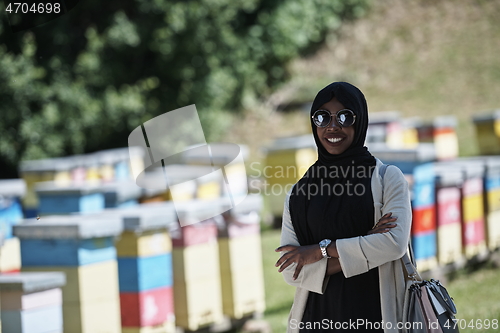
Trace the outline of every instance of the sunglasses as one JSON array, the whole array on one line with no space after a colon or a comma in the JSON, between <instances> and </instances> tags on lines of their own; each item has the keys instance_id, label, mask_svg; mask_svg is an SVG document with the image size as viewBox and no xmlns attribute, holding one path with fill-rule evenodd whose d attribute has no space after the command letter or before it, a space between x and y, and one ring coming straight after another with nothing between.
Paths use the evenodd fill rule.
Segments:
<instances>
[{"instance_id":1,"label":"sunglasses","mask_svg":"<svg viewBox=\"0 0 500 333\"><path fill-rule=\"evenodd\" d=\"M326 127L330 125L332 120L333 116L335 116L338 124L342 127L347 127L352 126L355 122L356 116L353 111L348 109L344 109L339 111L335 114L330 113L328 110L321 109L316 111L315 111L312 117L313 123L318 127Z\"/></svg>"}]
</instances>

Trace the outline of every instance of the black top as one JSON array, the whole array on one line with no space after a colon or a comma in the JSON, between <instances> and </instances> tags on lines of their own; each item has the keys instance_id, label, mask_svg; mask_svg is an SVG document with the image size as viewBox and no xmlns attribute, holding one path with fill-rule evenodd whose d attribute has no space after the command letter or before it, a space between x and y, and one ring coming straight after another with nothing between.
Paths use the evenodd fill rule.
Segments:
<instances>
[{"instance_id":1,"label":"black top","mask_svg":"<svg viewBox=\"0 0 500 333\"><path fill-rule=\"evenodd\" d=\"M345 278L342 272L330 276L325 292L321 295L310 291L301 325L301 333L312 332L354 331L359 332L383 332L380 324L382 319L380 297L378 267L365 273L348 278ZM331 237L332 240L362 235L366 235L373 225L373 218L357 221L329 219L330 223L329 231L337 237ZM366 207L361 199L358 206L354 205L345 207L347 211L358 209L363 206L367 208L362 210L368 215L373 215L373 199ZM313 237L320 239L328 238L324 229L317 225L309 225ZM310 221L314 219L311 212L321 209L321 202L314 200L310 203L308 216ZM307 326L307 323L316 323L317 327L311 326ZM361 326L351 326L359 323ZM357 320L365 320L361 323Z\"/></svg>"}]
</instances>

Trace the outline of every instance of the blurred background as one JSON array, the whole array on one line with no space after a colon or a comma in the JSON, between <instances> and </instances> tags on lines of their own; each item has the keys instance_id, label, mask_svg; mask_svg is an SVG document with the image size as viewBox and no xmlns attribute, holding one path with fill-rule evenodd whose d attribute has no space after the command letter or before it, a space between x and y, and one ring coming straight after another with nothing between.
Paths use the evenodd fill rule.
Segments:
<instances>
[{"instance_id":1,"label":"blurred background","mask_svg":"<svg viewBox=\"0 0 500 333\"><path fill-rule=\"evenodd\" d=\"M73 4L67 13L43 24L15 32L24 17L7 16L8 3L0 4L0 225L3 240L0 252L0 301L3 332L166 332L181 331L284 332L294 293L274 267L285 188L296 182L317 157L310 130L309 109L316 92L333 81L349 81L364 91L371 116L366 146L384 162L400 167L411 185L413 216L412 238L420 271L446 281L449 292L456 300L462 332L500 332L500 291L497 287L500 239L500 43L500 2L476 0L409 1L397 0L253 0L243 1L209 0L177 1L165 0L105 1L83 0ZM189 228L179 228L177 214L196 215L222 205L223 179L203 176L203 181L192 181L216 167L224 168L232 157L220 150L215 163L186 154L171 170L179 182L186 181L183 190L187 204L182 212L172 208L169 189L152 191L136 187L131 169L143 165L146 152L127 148L130 131L162 113L195 103L208 143L228 142L240 144L246 170L249 199L238 208ZM241 165L225 172L241 176ZM47 271L65 272L61 275L45 275ZM29 318L30 328L19 318Z\"/></svg>"}]
</instances>

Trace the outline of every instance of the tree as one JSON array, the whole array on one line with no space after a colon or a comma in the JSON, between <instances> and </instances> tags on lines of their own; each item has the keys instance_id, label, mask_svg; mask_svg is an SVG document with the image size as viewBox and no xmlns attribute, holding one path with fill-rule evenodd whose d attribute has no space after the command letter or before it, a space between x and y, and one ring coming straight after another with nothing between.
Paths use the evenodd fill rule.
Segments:
<instances>
[{"instance_id":1,"label":"tree","mask_svg":"<svg viewBox=\"0 0 500 333\"><path fill-rule=\"evenodd\" d=\"M223 127L222 121L228 123L225 111L237 112L241 107L255 102L287 78L285 66L290 60L321 44L327 32L337 29L342 21L357 18L367 9L368 0L152 0L82 0L71 11L55 20L19 33L12 34L4 17L0 29L0 167L10 169L2 177L13 177L19 160L80 153L126 145L130 131L152 117L189 104L196 104L209 138L214 138Z\"/></svg>"}]
</instances>

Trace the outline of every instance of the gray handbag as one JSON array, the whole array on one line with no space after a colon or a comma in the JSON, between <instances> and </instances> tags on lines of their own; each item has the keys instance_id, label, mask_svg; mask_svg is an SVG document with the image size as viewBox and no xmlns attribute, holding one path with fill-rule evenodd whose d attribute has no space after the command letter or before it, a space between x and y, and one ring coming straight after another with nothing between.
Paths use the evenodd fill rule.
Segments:
<instances>
[{"instance_id":1,"label":"gray handbag","mask_svg":"<svg viewBox=\"0 0 500 333\"><path fill-rule=\"evenodd\" d=\"M445 287L437 280L423 280L417 270L414 261L413 251L410 243L408 247L411 256L411 260L407 253L401 258L404 267L408 277L412 280L406 292L403 313L403 332L414 333L459 333L458 324L455 318L457 311L453 300L449 295ZM379 169L379 173L382 180L383 180L388 165L384 164Z\"/></svg>"},{"instance_id":2,"label":"gray handbag","mask_svg":"<svg viewBox=\"0 0 500 333\"><path fill-rule=\"evenodd\" d=\"M445 287L437 280L422 280L408 254L405 254L401 259L409 278L413 281L409 287L406 294L403 314L403 321L405 325L406 332L411 333L458 333L458 323L455 317L457 311L453 300L448 293ZM411 244L410 246L410 253L412 254Z\"/></svg>"}]
</instances>

